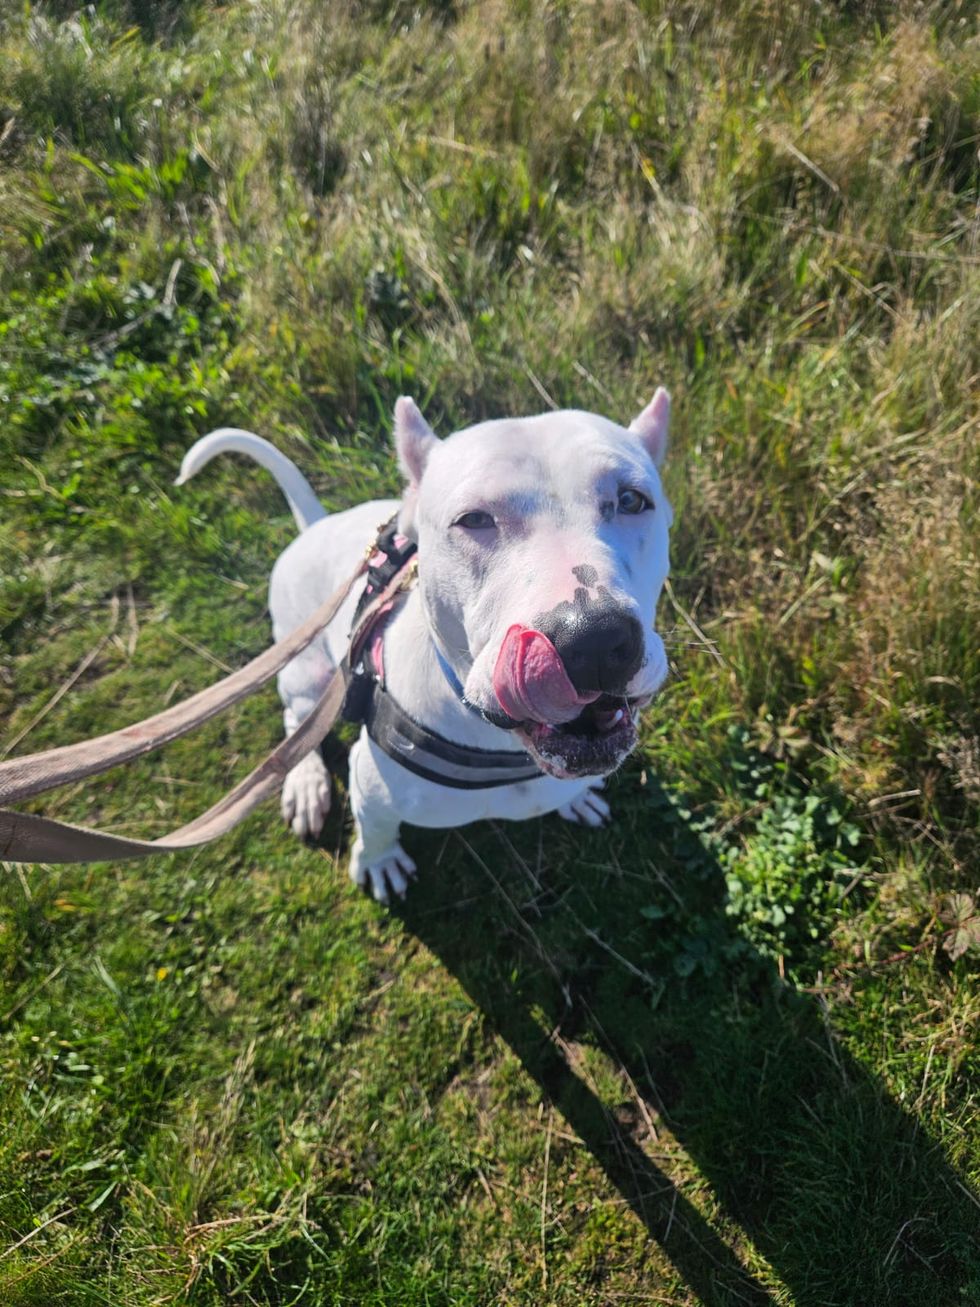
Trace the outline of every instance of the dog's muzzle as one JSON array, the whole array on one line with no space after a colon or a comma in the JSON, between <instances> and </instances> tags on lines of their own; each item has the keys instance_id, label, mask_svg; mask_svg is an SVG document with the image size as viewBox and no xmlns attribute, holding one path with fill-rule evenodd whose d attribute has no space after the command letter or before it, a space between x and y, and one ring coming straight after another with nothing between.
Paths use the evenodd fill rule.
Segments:
<instances>
[{"instance_id":1,"label":"dog's muzzle","mask_svg":"<svg viewBox=\"0 0 980 1307\"><path fill-rule=\"evenodd\" d=\"M626 697L626 687L641 665L643 653L642 628L630 614L600 614L591 622L562 619L551 627L562 649L543 631L514 625L506 632L493 672L493 690L502 713L543 770L558 777L605 774L615 769L637 742L636 718L640 704Z\"/></svg>"}]
</instances>

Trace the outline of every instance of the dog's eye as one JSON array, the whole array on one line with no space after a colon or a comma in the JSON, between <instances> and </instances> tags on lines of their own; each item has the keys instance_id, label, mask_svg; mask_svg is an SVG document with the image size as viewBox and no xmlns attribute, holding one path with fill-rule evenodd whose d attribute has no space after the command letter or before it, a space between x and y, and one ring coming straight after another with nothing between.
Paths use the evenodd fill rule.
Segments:
<instances>
[{"instance_id":1,"label":"dog's eye","mask_svg":"<svg viewBox=\"0 0 980 1307\"><path fill-rule=\"evenodd\" d=\"M454 521L452 525L462 527L469 530L484 530L493 529L496 525L495 520L489 512L475 510L463 514Z\"/></svg>"},{"instance_id":2,"label":"dog's eye","mask_svg":"<svg viewBox=\"0 0 980 1307\"><path fill-rule=\"evenodd\" d=\"M618 496L618 512L633 515L639 514L654 507L651 500L640 491L633 488L622 488Z\"/></svg>"}]
</instances>

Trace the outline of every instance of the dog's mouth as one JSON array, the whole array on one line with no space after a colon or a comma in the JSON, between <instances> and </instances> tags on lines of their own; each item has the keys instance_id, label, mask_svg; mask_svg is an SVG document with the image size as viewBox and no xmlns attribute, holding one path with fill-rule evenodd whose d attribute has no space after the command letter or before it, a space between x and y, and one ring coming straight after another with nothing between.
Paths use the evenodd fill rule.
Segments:
<instances>
[{"instance_id":1,"label":"dog's mouth","mask_svg":"<svg viewBox=\"0 0 980 1307\"><path fill-rule=\"evenodd\" d=\"M515 732L533 759L546 774L562 779L607 774L615 770L636 745L638 736L637 721L639 710L647 700L602 694L570 721L556 724L527 721L517 726Z\"/></svg>"},{"instance_id":2,"label":"dog's mouth","mask_svg":"<svg viewBox=\"0 0 980 1307\"><path fill-rule=\"evenodd\" d=\"M605 775L615 770L638 742L637 715L652 696L629 696L623 691L577 688L570 678L560 654L549 638L540 631L512 624L501 643L493 673L493 691L498 710L481 709L486 719L516 734L535 763L546 773L560 779Z\"/></svg>"}]
</instances>

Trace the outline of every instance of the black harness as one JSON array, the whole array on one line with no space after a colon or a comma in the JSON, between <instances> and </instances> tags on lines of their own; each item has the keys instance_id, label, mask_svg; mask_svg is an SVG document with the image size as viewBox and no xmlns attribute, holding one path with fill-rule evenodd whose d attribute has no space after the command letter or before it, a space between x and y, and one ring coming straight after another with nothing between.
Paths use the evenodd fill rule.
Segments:
<instances>
[{"instance_id":1,"label":"black harness","mask_svg":"<svg viewBox=\"0 0 980 1307\"><path fill-rule=\"evenodd\" d=\"M525 751L483 749L450 741L416 721L392 698L374 664L368 638L353 673L343 707L343 718L355 724L365 724L370 738L388 756L414 774L447 787L464 790L482 790L537 779L543 774ZM374 546L365 586L355 611L353 626L368 603L409 567L417 553L417 544L398 534L396 517L381 528ZM462 699L461 688L452 672L443 667L453 691ZM383 625L390 613L385 613L377 619Z\"/></svg>"}]
</instances>

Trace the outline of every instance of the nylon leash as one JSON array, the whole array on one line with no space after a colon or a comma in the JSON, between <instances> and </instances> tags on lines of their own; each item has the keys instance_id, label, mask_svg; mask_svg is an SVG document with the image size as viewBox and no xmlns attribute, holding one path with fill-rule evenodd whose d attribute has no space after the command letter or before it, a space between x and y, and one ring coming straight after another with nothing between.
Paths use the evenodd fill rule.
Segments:
<instances>
[{"instance_id":1,"label":"nylon leash","mask_svg":"<svg viewBox=\"0 0 980 1307\"><path fill-rule=\"evenodd\" d=\"M229 793L197 818L158 840L144 841L0 807L0 860L19 862L70 863L110 859L135 859L212 842L239 823L256 807L278 791L287 772L323 739L340 715L352 673L375 616L406 584L408 571L400 572L363 608L350 641L348 652L310 715ZM182 735L227 707L254 692L312 640L334 616L369 566L366 558L346 583L300 627L237 672L162 714L90 741L0 763L0 797L5 803L29 797L70 781L93 775L146 753Z\"/></svg>"}]
</instances>

